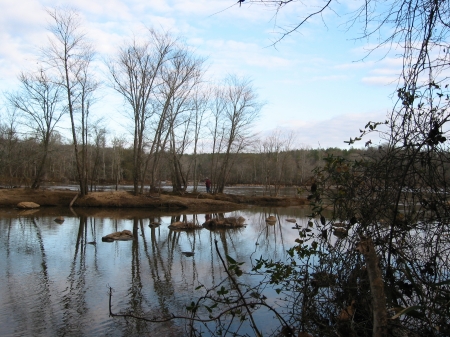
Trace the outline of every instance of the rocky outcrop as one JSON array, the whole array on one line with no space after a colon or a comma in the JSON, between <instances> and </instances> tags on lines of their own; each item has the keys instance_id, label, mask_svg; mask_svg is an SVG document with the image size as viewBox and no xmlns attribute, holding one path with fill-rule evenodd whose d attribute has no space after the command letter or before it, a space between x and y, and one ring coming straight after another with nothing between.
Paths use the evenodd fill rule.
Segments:
<instances>
[{"instance_id":1,"label":"rocky outcrop","mask_svg":"<svg viewBox=\"0 0 450 337\"><path fill-rule=\"evenodd\" d=\"M179 222L174 222L168 226L170 229L175 230L188 230L199 229L203 228L201 226L196 224L193 222L185 222L177 221Z\"/></svg>"},{"instance_id":2,"label":"rocky outcrop","mask_svg":"<svg viewBox=\"0 0 450 337\"><path fill-rule=\"evenodd\" d=\"M134 240L134 237L131 231L127 230L122 230L124 231L112 233L102 237L102 241L105 242L112 242L117 240L120 241Z\"/></svg>"},{"instance_id":3,"label":"rocky outcrop","mask_svg":"<svg viewBox=\"0 0 450 337\"><path fill-rule=\"evenodd\" d=\"M202 227L209 228L235 228L244 227L245 219L242 217L229 217L221 219L215 218L214 218L205 222Z\"/></svg>"},{"instance_id":4,"label":"rocky outcrop","mask_svg":"<svg viewBox=\"0 0 450 337\"><path fill-rule=\"evenodd\" d=\"M17 207L23 209L30 209L39 208L40 206L39 204L32 202L21 202L17 204Z\"/></svg>"}]
</instances>

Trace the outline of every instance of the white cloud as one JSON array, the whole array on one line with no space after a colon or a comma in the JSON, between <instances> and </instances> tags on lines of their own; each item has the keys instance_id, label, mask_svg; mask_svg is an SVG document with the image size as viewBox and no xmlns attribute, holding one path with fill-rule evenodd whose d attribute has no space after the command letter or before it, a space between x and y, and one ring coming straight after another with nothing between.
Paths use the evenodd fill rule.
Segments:
<instances>
[{"instance_id":1,"label":"white cloud","mask_svg":"<svg viewBox=\"0 0 450 337\"><path fill-rule=\"evenodd\" d=\"M337 70L352 70L369 69L374 66L375 62L373 61L368 61L370 62L364 61L358 61L360 62L356 62L341 64L336 65L333 67Z\"/></svg>"},{"instance_id":2,"label":"white cloud","mask_svg":"<svg viewBox=\"0 0 450 337\"><path fill-rule=\"evenodd\" d=\"M328 119L303 121L301 120L294 120L284 121L276 126L271 130L265 130L262 135L268 135L277 127L283 129L287 132L294 131L298 143L304 144L314 148L342 147L343 148L348 147L343 141L349 141L350 138L354 139L355 137L360 135L359 130L363 128L369 121L378 122L383 122L386 118L386 112L373 112L357 114L341 114ZM364 142L370 139L374 145L382 143L382 141L375 132L364 137L363 140L352 145L355 147L360 147L364 146ZM379 130L384 130L380 126Z\"/></svg>"},{"instance_id":3,"label":"white cloud","mask_svg":"<svg viewBox=\"0 0 450 337\"><path fill-rule=\"evenodd\" d=\"M327 76L316 76L312 77L312 80L315 81L340 81L345 80L349 78L349 76L345 75L331 75Z\"/></svg>"},{"instance_id":4,"label":"white cloud","mask_svg":"<svg viewBox=\"0 0 450 337\"><path fill-rule=\"evenodd\" d=\"M3 31L15 32L18 36L28 31L34 26L45 24L45 20L43 16L38 14L44 10L44 8L42 4L37 1L31 0L16 1L12 0L2 0L0 3L0 9L1 13L0 18L0 26Z\"/></svg>"},{"instance_id":5,"label":"white cloud","mask_svg":"<svg viewBox=\"0 0 450 337\"><path fill-rule=\"evenodd\" d=\"M371 73L375 74L386 75L399 75L399 70L401 69L395 68L376 68L371 71Z\"/></svg>"},{"instance_id":6,"label":"white cloud","mask_svg":"<svg viewBox=\"0 0 450 337\"><path fill-rule=\"evenodd\" d=\"M369 77L364 77L361 79L362 83L368 84L371 85L379 85L386 86L395 85L398 81L398 76L367 76Z\"/></svg>"},{"instance_id":7,"label":"white cloud","mask_svg":"<svg viewBox=\"0 0 450 337\"><path fill-rule=\"evenodd\" d=\"M333 143L342 142L353 127L346 132L342 132L353 119L360 120L349 115L343 117L342 110L359 111L369 103L360 98L370 90L374 100L381 101L379 87L390 83L401 67L397 58L386 58L375 62L373 58L367 61L350 63L354 59L361 58L366 52L362 48L344 47L337 38L325 39L326 34L332 34L338 19L334 13L327 12L325 18L332 21L328 32L318 16L298 33L292 35L277 45L277 49L269 47L271 39L276 38L282 27L298 22L308 8L294 3L287 6L276 19L272 21L274 12L263 6L245 4L226 9L235 2L228 0L209 1L205 0L113 0L109 1L91 0L2 0L0 4L1 15L0 20L0 89L13 87L19 72L35 66L38 47L44 46L47 42L46 24L50 21L45 12L45 7L72 6L79 10L84 21L83 25L99 56L94 65L100 72L99 77L104 76L105 68L101 61L111 55L132 35L144 36L148 27L168 30L175 35L182 35L200 56L208 57L209 72L208 77L219 79L230 73L234 73L254 79L255 88L260 88L261 99L272 103L267 108L278 113L265 115L261 124L271 129L278 123L287 127L297 126L304 142L314 147L334 138ZM120 111L123 107L109 104L118 101L105 95L105 103L99 102L95 107L100 111L106 105L108 110ZM299 115L299 108L308 120L302 122L292 117ZM320 0L308 3L308 7L323 4ZM116 124L120 125L120 118L115 118ZM329 45L319 45L326 40Z\"/></svg>"}]
</instances>

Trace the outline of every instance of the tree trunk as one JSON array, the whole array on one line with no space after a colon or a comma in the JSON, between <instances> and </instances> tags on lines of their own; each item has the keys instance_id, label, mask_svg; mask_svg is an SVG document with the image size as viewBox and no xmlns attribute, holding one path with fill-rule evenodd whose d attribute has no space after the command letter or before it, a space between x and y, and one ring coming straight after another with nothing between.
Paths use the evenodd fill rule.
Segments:
<instances>
[{"instance_id":1,"label":"tree trunk","mask_svg":"<svg viewBox=\"0 0 450 337\"><path fill-rule=\"evenodd\" d=\"M382 337L387 336L387 324L386 299L384 289L384 284L378 258L375 251L373 241L369 238L361 236L361 241L357 248L364 256L369 279L372 300L373 320L373 337Z\"/></svg>"},{"instance_id":2,"label":"tree trunk","mask_svg":"<svg viewBox=\"0 0 450 337\"><path fill-rule=\"evenodd\" d=\"M44 152L37 170L34 181L33 182L31 188L34 189L38 189L40 186L41 181L44 170L45 165L47 157L48 151L48 141L46 141L46 143L44 145Z\"/></svg>"}]
</instances>

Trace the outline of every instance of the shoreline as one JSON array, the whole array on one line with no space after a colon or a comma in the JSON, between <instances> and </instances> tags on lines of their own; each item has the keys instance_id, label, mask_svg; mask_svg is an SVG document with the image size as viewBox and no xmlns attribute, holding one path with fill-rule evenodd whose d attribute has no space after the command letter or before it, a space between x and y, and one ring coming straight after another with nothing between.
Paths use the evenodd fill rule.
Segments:
<instances>
[{"instance_id":1,"label":"shoreline","mask_svg":"<svg viewBox=\"0 0 450 337\"><path fill-rule=\"evenodd\" d=\"M170 192L159 194L161 195L148 194L144 194L136 196L127 191L115 191L91 192L83 197L77 197L78 192L69 190L56 190L40 189L34 190L27 188L14 188L10 189L0 189L0 208L15 208L19 202L33 202L43 207L68 207L73 202L72 208L89 207L112 208L143 208L155 210L183 210L199 212L230 211L245 208L251 205L287 207L288 206L300 206L308 204L305 198L293 197L285 197L251 196L227 194L185 193L181 195L176 195Z\"/></svg>"}]
</instances>

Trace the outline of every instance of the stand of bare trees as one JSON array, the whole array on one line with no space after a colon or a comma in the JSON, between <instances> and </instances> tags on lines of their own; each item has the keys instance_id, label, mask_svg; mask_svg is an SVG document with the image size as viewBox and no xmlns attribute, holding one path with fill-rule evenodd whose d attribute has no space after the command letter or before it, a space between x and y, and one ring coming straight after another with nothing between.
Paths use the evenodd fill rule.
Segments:
<instances>
[{"instance_id":1,"label":"stand of bare trees","mask_svg":"<svg viewBox=\"0 0 450 337\"><path fill-rule=\"evenodd\" d=\"M205 60L197 56L181 39L173 37L169 33L148 29L145 35L133 37L124 43L107 63L109 71L109 82L114 91L122 96L125 103L125 115L131 123L133 151L130 165L119 165L116 159L113 166L116 186L122 178L130 181L130 171L134 194L143 193L146 183L153 190L157 190L162 180L169 180L175 192L184 192L191 181L197 187L200 180L212 175L215 192L222 192L236 161L236 155L249 148L254 136L250 130L263 104L258 100L257 93L248 79L230 75L213 90L205 78ZM21 175L26 177L24 181L13 179L28 185L30 179L32 188L38 188L42 180L54 174L45 171L48 166L56 166L49 162L50 142L66 113L69 118L76 174L66 174L73 166L65 166L64 179L77 181L82 196L102 180L107 180L105 159L107 137L106 130L100 126L101 122L93 118L93 105L96 100L95 93L100 84L92 68L95 53L78 13L74 10L65 8L47 9L50 20L48 45L41 47L39 62L42 66L36 73L23 73L18 77L21 84L20 92L6 94L10 109L17 110L17 122L22 121L20 132L31 131L42 149L33 154L34 161L31 165L35 172L25 169L21 169ZM203 166L211 169L200 174L197 155L200 147L203 153L212 152L211 162ZM186 155L193 150L195 156ZM10 176L17 175L11 171Z\"/></svg>"},{"instance_id":2,"label":"stand of bare trees","mask_svg":"<svg viewBox=\"0 0 450 337\"><path fill-rule=\"evenodd\" d=\"M234 154L236 164L230 168L226 186L231 185L245 184L266 186L266 195L275 194L275 184L279 192L282 186L301 186L310 185L314 167L324 165L320 158L330 154L339 155L349 159L360 159L371 150L354 149L349 151L335 148L328 149L293 149L289 151L282 151L278 153L281 162L276 168L283 168L281 176L274 166L271 170L270 187L267 182L267 166L272 164L268 162L268 157L274 158L276 153L270 154L266 152L245 152ZM132 185L133 177L132 173L133 169L132 165L133 151L124 138L115 137L108 142L108 134L104 127L92 125L92 137L89 141L87 162L89 189L102 188L102 185L114 185L116 189L121 185ZM40 161L40 140L23 136L18 125L19 117L15 115L11 124L1 123L0 146L0 185L7 186L24 186L31 187L37 172L37 165ZM53 132L49 142L49 149L40 183L47 187L49 183L62 185L77 182L77 173L75 157L71 147L70 141L65 140L58 132ZM182 172L187 184L193 187L205 177L211 177L211 153L202 153L204 147L197 153L184 153L179 162ZM163 150L160 155L157 174L158 182L155 187L160 187L159 180L172 185L172 163L170 153ZM204 127L198 136L201 141L203 135L209 133ZM202 183L197 192L203 192L204 188ZM324 153L318 156L318 152ZM147 176L150 182L151 176Z\"/></svg>"},{"instance_id":3,"label":"stand of bare trees","mask_svg":"<svg viewBox=\"0 0 450 337\"><path fill-rule=\"evenodd\" d=\"M167 34L161 34L149 29L149 36L141 42L135 38L119 50L117 58L110 61L109 66L113 88L122 95L131 109L130 117L133 122L133 176L134 194L142 192L144 180L144 162L146 142L146 133L148 129L148 124L156 122L157 127L155 133L157 147L161 144L161 133L165 125L163 112L155 107L156 92L162 84L162 74L164 65L174 55L175 41Z\"/></svg>"},{"instance_id":4,"label":"stand of bare trees","mask_svg":"<svg viewBox=\"0 0 450 337\"><path fill-rule=\"evenodd\" d=\"M171 61L164 75L164 88L162 92L164 101L164 106L169 108L167 112L169 149L172 177L172 181L173 191L184 191L187 186L187 173L182 169L181 159L191 142L190 136L192 127L191 120L196 111L195 98L197 88L202 80L203 71L203 60L196 58L185 47L180 49Z\"/></svg>"}]
</instances>

